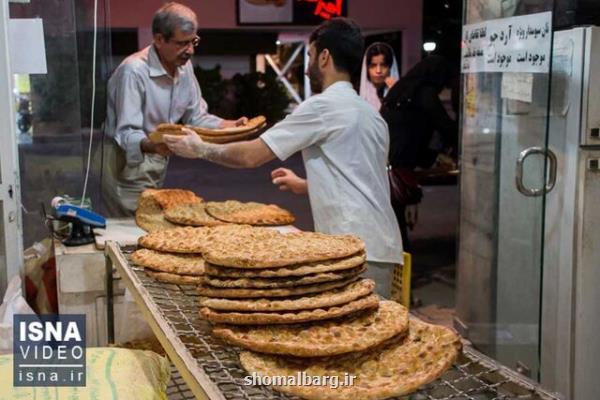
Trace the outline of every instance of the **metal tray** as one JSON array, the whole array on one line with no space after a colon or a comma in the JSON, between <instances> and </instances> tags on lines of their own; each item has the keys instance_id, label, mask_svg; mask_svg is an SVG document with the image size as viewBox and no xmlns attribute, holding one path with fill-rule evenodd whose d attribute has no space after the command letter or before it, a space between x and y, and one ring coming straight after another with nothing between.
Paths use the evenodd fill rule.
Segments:
<instances>
[{"instance_id":1,"label":"metal tray","mask_svg":"<svg viewBox=\"0 0 600 400\"><path fill-rule=\"evenodd\" d=\"M143 270L130 263L128 256L132 249L121 249L115 242L108 242L105 252L107 257L107 278L112 278L115 270L131 292L146 319L192 393L199 399L255 400L266 399L297 399L279 393L265 386L249 386L244 384L244 377L248 375L239 363L237 348L224 344L210 334L210 324L199 316L198 297L193 286L167 284L158 282L146 275ZM456 363L440 379L401 399L422 400L440 400L451 399L484 400L524 399L531 400L560 400L560 396L545 391L533 382L467 346ZM107 310L109 330L109 339L115 335L112 323L112 279L107 279Z\"/></svg>"}]
</instances>

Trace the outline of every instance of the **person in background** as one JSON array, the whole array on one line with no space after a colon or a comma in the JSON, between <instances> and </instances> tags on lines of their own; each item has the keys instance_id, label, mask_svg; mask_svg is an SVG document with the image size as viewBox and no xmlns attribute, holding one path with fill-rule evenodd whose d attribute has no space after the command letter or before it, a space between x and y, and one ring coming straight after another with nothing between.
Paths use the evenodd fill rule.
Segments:
<instances>
[{"instance_id":1,"label":"person in background","mask_svg":"<svg viewBox=\"0 0 600 400\"><path fill-rule=\"evenodd\" d=\"M309 65L307 72L314 95L298 106L293 113L254 140L219 145L205 142L191 130L186 130L187 136L164 136L165 143L174 154L189 158L200 158L234 168L255 168L278 157L282 162L298 151L302 152L307 178L301 178L288 169L277 169L272 172L273 183L295 193L308 193L316 231L331 234L355 234L362 238L366 245L368 268L367 275L377 281L377 293L390 298L394 267L402 262L401 235L389 200L390 196L389 184L386 172L389 136L385 122L376 110L357 94L351 83L351 75L359 69L365 43L360 30L353 21L345 18L335 18L320 25L311 35L309 41Z\"/></svg>"},{"instance_id":2,"label":"person in background","mask_svg":"<svg viewBox=\"0 0 600 400\"><path fill-rule=\"evenodd\" d=\"M126 217L134 214L140 193L147 188L161 188L164 182L170 151L166 145L152 143L147 136L160 123L179 123L210 128L223 128L241 125L248 121L245 117L235 120L224 120L208 113L206 103L202 97L200 88L194 74L191 59L200 40L197 34L198 25L196 15L189 7L173 2L164 5L155 13L152 23L153 41L151 45L128 57L117 67L108 82L107 117L105 123L106 141L102 181L102 191L105 205L111 217Z\"/></svg>"},{"instance_id":3,"label":"person in background","mask_svg":"<svg viewBox=\"0 0 600 400\"><path fill-rule=\"evenodd\" d=\"M439 96L442 90L451 85L451 71L445 59L441 56L430 55L417 64L392 86L384 98L380 111L389 128L390 138L389 164L391 168L404 178L399 181L411 190L410 186L418 186L418 180L414 174L415 168L427 169L434 165L440 153L439 149L432 149L430 146L434 132L438 132L445 152L456 154L457 146L458 123L448 115ZM402 231L405 250L410 251L405 213L407 204L400 201L391 201Z\"/></svg>"},{"instance_id":4,"label":"person in background","mask_svg":"<svg viewBox=\"0 0 600 400\"><path fill-rule=\"evenodd\" d=\"M369 46L365 52L361 74L359 93L362 97L378 111L380 110L382 101L389 91L389 90L400 78L397 61L392 48L387 43L379 42L375 42Z\"/></svg>"}]
</instances>

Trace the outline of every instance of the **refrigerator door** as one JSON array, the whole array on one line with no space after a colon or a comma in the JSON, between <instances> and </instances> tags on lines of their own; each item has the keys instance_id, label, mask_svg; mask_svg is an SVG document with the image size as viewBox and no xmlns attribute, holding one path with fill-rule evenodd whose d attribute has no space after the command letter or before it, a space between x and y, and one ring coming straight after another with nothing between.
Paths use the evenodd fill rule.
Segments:
<instances>
[{"instance_id":1,"label":"refrigerator door","mask_svg":"<svg viewBox=\"0 0 600 400\"><path fill-rule=\"evenodd\" d=\"M546 387L564 394L571 393L572 379L570 372L572 368L572 318L576 232L575 228L577 215L580 145L582 126L582 98L584 91L584 67L587 59L586 42L590 32L588 28L577 28L571 30L556 32L554 38L554 45L550 123L550 130L548 142L549 149L557 156L558 162L557 178L554 190L547 194L545 217L541 347L541 383Z\"/></svg>"},{"instance_id":2,"label":"refrigerator door","mask_svg":"<svg viewBox=\"0 0 600 400\"><path fill-rule=\"evenodd\" d=\"M586 38L585 49L586 61L584 65L584 78L583 85L584 89L583 96L582 120L581 143L584 146L589 146L600 145L600 100L600 79L598 78L600 63L600 29L596 27L586 29Z\"/></svg>"},{"instance_id":3,"label":"refrigerator door","mask_svg":"<svg viewBox=\"0 0 600 400\"><path fill-rule=\"evenodd\" d=\"M577 244L575 277L576 277L574 317L574 368L572 372L573 384L573 394L570 398L577 400L600 399L600 386L598 382L598 360L600 360L600 343L599 338L600 322L600 230L597 225L600 220L600 209L599 205L600 193L600 149L594 150L582 150L579 166L581 179L577 183L579 195L578 201L577 230ZM596 66L596 71L600 71L600 66Z\"/></svg>"},{"instance_id":4,"label":"refrigerator door","mask_svg":"<svg viewBox=\"0 0 600 400\"><path fill-rule=\"evenodd\" d=\"M600 387L597 383L597 362L600 358L600 352L598 307L600 300L600 232L596 224L600 219L600 211L597 205L600 194L600 146L593 146L595 138L590 136L600 111L600 27L586 27L556 33L554 49L549 147L558 156L558 171L555 189L546 196L541 345L541 382L546 387L564 394L571 400L600 399Z\"/></svg>"}]
</instances>

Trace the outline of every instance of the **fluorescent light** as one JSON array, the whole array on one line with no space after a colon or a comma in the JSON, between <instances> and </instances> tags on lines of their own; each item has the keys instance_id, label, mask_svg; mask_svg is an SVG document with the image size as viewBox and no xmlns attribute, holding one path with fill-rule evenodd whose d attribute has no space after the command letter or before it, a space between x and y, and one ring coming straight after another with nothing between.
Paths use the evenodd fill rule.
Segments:
<instances>
[{"instance_id":1,"label":"fluorescent light","mask_svg":"<svg viewBox=\"0 0 600 400\"><path fill-rule=\"evenodd\" d=\"M435 50L437 46L435 42L425 42L423 45L423 49L428 52L430 52Z\"/></svg>"}]
</instances>

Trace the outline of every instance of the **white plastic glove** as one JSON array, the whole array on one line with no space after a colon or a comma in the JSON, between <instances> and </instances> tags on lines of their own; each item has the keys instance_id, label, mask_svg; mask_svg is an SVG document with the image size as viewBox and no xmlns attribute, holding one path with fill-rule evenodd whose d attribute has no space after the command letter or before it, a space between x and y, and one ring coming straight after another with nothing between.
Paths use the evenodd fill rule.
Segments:
<instances>
[{"instance_id":1,"label":"white plastic glove","mask_svg":"<svg viewBox=\"0 0 600 400\"><path fill-rule=\"evenodd\" d=\"M174 154L186 158L204 158L203 156L207 151L210 144L203 141L199 135L193 131L187 128L182 128L183 132L185 132L186 136L174 135L163 135L163 141Z\"/></svg>"}]
</instances>

